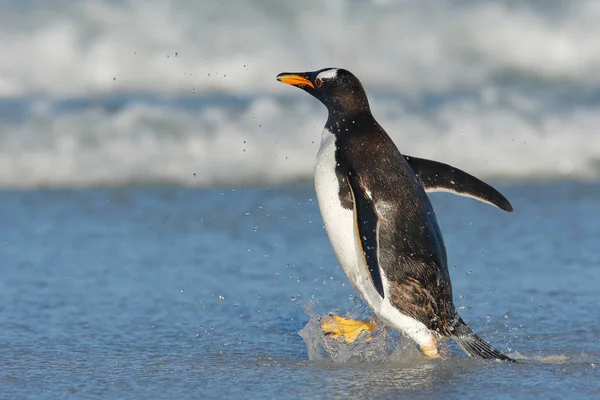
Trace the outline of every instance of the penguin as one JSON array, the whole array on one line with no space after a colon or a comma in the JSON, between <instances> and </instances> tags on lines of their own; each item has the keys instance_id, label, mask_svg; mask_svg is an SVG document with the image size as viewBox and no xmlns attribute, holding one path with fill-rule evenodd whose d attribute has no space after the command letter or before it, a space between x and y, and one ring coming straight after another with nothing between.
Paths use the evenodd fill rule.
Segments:
<instances>
[{"instance_id":1,"label":"penguin","mask_svg":"<svg viewBox=\"0 0 600 400\"><path fill-rule=\"evenodd\" d=\"M440 339L453 338L469 357L514 361L475 334L457 312L454 304L445 245L433 207L425 191L448 191L480 200L507 211L513 211L510 202L495 189L465 172L446 164L402 155L390 137L372 115L366 93L357 77L347 70L339 68L327 68L316 71L296 73L285 72L277 75L276 80L302 89L322 102L329 112L323 132L314 171L314 180L318 203L325 227L335 254L353 288L384 324L405 334L415 341L427 358L443 358L438 346ZM373 329L364 322L338 317L335 332L338 336Z\"/></svg>"}]
</instances>

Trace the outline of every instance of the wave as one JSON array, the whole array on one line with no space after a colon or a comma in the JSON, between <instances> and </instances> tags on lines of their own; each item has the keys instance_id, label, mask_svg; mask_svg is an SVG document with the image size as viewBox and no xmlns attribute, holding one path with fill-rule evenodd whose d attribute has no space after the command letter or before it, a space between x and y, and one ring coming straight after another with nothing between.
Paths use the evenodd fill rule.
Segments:
<instances>
[{"instance_id":1,"label":"wave","mask_svg":"<svg viewBox=\"0 0 600 400\"><path fill-rule=\"evenodd\" d=\"M354 71L363 82L371 99L373 112L403 153L453 164L479 176L507 179L600 178L600 50L594 39L600 36L600 3L594 0L540 2L535 0L513 2L481 0L411 2L399 0L346 0L289 2L251 0L227 6L222 2L182 0L163 1L155 0L29 0L18 2L0 2L0 46L6 55L0 59L0 187L46 187L165 183L196 186L274 183L310 179L325 117L325 108L304 94L274 80L277 73L288 70L311 70L328 66L342 66Z\"/></svg>"},{"instance_id":2,"label":"wave","mask_svg":"<svg viewBox=\"0 0 600 400\"><path fill-rule=\"evenodd\" d=\"M13 110L0 126L0 187L40 187L165 183L195 186L246 184L272 184L311 178L314 162L326 116L325 107L297 90L291 97L261 96L244 99L226 97L205 99L193 98L160 101L111 99L62 102L35 100L24 104L6 103L4 108ZM524 108L522 99L515 95L499 95L490 105L477 98L453 99L435 106L414 104L397 97L374 96L372 103L373 112L403 153L449 163L482 177L494 177L508 179L570 178L600 178L600 135L596 134L600 121L600 105L562 109L559 116L529 99L528 108Z\"/></svg>"},{"instance_id":3,"label":"wave","mask_svg":"<svg viewBox=\"0 0 600 400\"><path fill-rule=\"evenodd\" d=\"M284 93L282 88L274 83L273 76L284 70L307 70L330 66L346 67L357 73L371 90L413 93L467 90L497 83L504 85L525 82L578 85L583 88L600 83L600 48L596 44L600 31L600 3L594 0L540 2L532 0L516 2L494 1L459 1L432 0L425 3L396 0L348 0L285 2L251 0L228 6L224 2L180 0L115 0L55 1L0 2L0 45L5 55L0 61L0 97L19 97L35 94L55 96L82 96L120 92L173 92Z\"/></svg>"}]
</instances>

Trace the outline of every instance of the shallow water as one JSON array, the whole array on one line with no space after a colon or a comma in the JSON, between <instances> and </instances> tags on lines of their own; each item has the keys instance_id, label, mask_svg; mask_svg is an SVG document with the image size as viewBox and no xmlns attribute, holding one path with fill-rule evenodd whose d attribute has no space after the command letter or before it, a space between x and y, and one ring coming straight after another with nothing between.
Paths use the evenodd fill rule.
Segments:
<instances>
[{"instance_id":1,"label":"shallow water","mask_svg":"<svg viewBox=\"0 0 600 400\"><path fill-rule=\"evenodd\" d=\"M177 187L63 190L0 191L0 261L0 397L9 398L423 398L459 397L464 398L568 398L591 397L600 394L600 321L598 313L600 262L597 244L600 233L600 183L556 182L497 184L516 209L509 214L468 199L438 193L432 197L448 249L456 303L469 326L500 349L525 360L517 365L466 359L454 344L449 344L447 360L424 361L405 338L395 359L380 363L352 362L348 364L309 361L306 347L298 332L310 321L305 308L310 304L313 313L364 311L337 264L322 225L311 184L259 188L186 189Z\"/></svg>"}]
</instances>

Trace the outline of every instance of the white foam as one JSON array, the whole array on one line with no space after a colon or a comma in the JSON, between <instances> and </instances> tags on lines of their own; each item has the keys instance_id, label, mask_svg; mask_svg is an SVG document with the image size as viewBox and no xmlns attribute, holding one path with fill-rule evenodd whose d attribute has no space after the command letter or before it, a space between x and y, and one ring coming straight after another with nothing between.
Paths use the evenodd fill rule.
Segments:
<instances>
[{"instance_id":1,"label":"white foam","mask_svg":"<svg viewBox=\"0 0 600 400\"><path fill-rule=\"evenodd\" d=\"M427 2L341 0L328 2L306 0L300 8L292 2L271 3L253 0L226 7L220 2L137 0L89 0L84 2L32 0L0 3L0 88L0 187L69 186L158 182L198 185L286 181L311 177L319 138L327 113L316 100L273 79L282 70L314 70L332 65L348 68L364 82L374 114L405 154L446 162L480 177L530 178L551 177L599 178L600 174L600 107L597 93L600 89L600 50L594 39L600 36L600 3L595 0L564 3L523 1L516 3L485 1L468 4L438 0ZM188 108L193 93L211 103L207 106L194 99L196 111ZM101 104L109 97L123 100L113 108ZM10 107L24 102L22 117ZM76 109L63 106L66 98ZM99 106L77 106L88 102ZM213 98L226 99L222 105Z\"/></svg>"},{"instance_id":2,"label":"white foam","mask_svg":"<svg viewBox=\"0 0 600 400\"><path fill-rule=\"evenodd\" d=\"M285 89L274 81L275 74L287 70L313 70L331 65L344 67L355 73L369 89L417 93L421 91L442 91L481 87L493 81L527 80L588 85L600 82L600 47L596 45L600 32L600 3L595 0L582 0L574 2L502 2L488 1L463 3L434 0L427 2L385 1L361 1L341 0L328 2L305 0L299 8L295 2L268 3L257 0L241 2L229 7L222 2L173 0L167 3L157 0L89 0L85 2L30 0L26 2L0 2L0 45L4 55L0 60L0 96L21 96L33 93L57 95L84 95L113 92L160 92L223 91L251 93L255 91L284 93Z\"/></svg>"},{"instance_id":3,"label":"white foam","mask_svg":"<svg viewBox=\"0 0 600 400\"><path fill-rule=\"evenodd\" d=\"M49 103L33 103L28 118L2 122L0 126L0 187L15 187L114 185L131 183L160 182L202 186L247 183L278 183L302 178L311 179L326 111L317 101L297 90L298 98L284 103L270 97L259 97L251 100L244 106L209 105L198 110L183 110L175 104L150 104L133 102L115 111L103 106L57 113ZM600 121L600 108L564 112L559 118L547 113L529 115L510 105L488 107L475 101L452 103L422 112L403 113L403 102L393 99L376 98L372 103L376 116L403 153L451 164L479 177L528 178L600 178L600 136L596 134Z\"/></svg>"}]
</instances>

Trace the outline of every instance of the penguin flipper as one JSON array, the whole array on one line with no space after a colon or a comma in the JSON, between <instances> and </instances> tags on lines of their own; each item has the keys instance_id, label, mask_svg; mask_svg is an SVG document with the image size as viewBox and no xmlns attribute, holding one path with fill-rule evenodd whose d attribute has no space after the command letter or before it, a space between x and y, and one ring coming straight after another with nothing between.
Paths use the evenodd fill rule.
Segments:
<instances>
[{"instance_id":1,"label":"penguin flipper","mask_svg":"<svg viewBox=\"0 0 600 400\"><path fill-rule=\"evenodd\" d=\"M348 185L353 202L355 227L359 245L361 250L373 284L381 297L385 298L378 259L378 253L379 249L378 244L377 230L379 221L371 197L368 193L362 186L356 174L351 172L346 176Z\"/></svg>"},{"instance_id":2,"label":"penguin flipper","mask_svg":"<svg viewBox=\"0 0 600 400\"><path fill-rule=\"evenodd\" d=\"M495 206L505 211L510 212L514 210L509 201L498 191L491 186L475 177L457 168L450 165L430 160L404 155L404 157L423 186L426 192L446 191L454 193L458 195L474 198L478 200Z\"/></svg>"}]
</instances>

